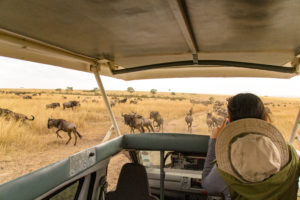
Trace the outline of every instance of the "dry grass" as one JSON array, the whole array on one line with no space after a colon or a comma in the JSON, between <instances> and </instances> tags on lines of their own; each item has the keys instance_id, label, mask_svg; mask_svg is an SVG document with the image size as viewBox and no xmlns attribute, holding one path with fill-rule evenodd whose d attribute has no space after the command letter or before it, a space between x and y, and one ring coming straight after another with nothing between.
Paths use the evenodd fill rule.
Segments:
<instances>
[{"instance_id":1,"label":"dry grass","mask_svg":"<svg viewBox=\"0 0 300 200\"><path fill-rule=\"evenodd\" d=\"M56 90L23 90L23 91L36 93L43 92L41 96L35 96L30 100L22 99L22 96L18 96L14 94L0 94L0 108L7 108L15 112L22 113L28 116L35 115L35 120L24 123L12 120L8 121L0 117L0 183L2 183L71 155L86 148L100 143L111 124L110 119L103 102L102 98L98 96L93 96L94 93L86 91L74 91L68 94L55 94ZM164 118L165 122L165 132L188 132L184 120L185 115L191 107L190 99L208 100L210 96L213 96L215 100L225 101L226 96L192 94L182 94L170 95L170 93L160 93L153 95L148 92L136 92L132 94L125 92L108 91L108 95L122 97L132 95L141 97L145 97L137 105L128 103L116 105L113 110L122 133L129 133L130 129L124 125L121 115L122 113L135 112L149 118L150 111L159 111ZM282 133L287 140L292 130L296 116L300 107L300 99L277 98L263 97L263 102L273 102L275 107L269 106L272 112L273 123ZM67 139L66 135L62 131L63 140L57 138L55 134L56 129L47 129L47 121L49 117L56 118L61 118L75 123L79 132L83 135L83 139L78 141L76 148L72 145L74 141L72 140L68 146L64 144ZM193 109L194 113L193 134L209 134L206 122L206 112L212 109L212 105L206 106L200 104L196 104ZM80 100L81 106L73 110L69 109L63 110L62 107L54 109L46 109L44 105L54 102L62 103L71 100ZM98 100L98 103L92 103L93 99ZM174 100L174 98L181 98L181 100ZM82 102L84 98L89 102ZM61 98L66 95L67 99Z\"/></svg>"}]
</instances>

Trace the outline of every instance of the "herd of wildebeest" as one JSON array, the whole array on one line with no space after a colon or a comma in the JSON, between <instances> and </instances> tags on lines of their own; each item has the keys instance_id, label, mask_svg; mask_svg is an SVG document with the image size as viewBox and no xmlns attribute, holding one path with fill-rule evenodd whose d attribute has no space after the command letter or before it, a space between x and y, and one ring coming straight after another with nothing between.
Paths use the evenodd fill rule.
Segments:
<instances>
[{"instance_id":1,"label":"herd of wildebeest","mask_svg":"<svg viewBox=\"0 0 300 200\"><path fill-rule=\"evenodd\" d=\"M212 105L213 111L206 111L206 123L209 129L216 127L221 125L224 120L227 116L227 111L225 101L214 101L214 97L210 97L209 100L205 101L190 99L191 107L185 115L184 119L186 123L188 132L192 133L193 115L193 109L196 104L202 104L206 106ZM132 134L136 130L141 133L150 132L163 132L164 120L162 114L157 111L151 111L148 118L134 112L124 113L120 114L123 118L125 125L129 126ZM71 137L71 133L73 133L75 140L74 146L77 142L77 137L82 138L81 134L77 130L75 124L74 124L63 119L58 119L48 118L47 128L49 129L53 127L57 128L56 135L57 133L57 137L62 138L59 134L59 131L63 131L68 133L69 138L66 144L70 143ZM26 121L33 121L35 118L32 114L30 118L23 114L15 112L5 108L0 108L0 116L7 120L14 119L17 121L25 122ZM113 96L110 101L110 106L113 107L119 104L123 104L127 102L131 104L136 104L144 99L138 98L132 99L128 101L128 98L119 99L119 98ZM71 108L72 110L77 107L80 106L80 102L75 100L63 102L62 107L64 109ZM46 104L46 109L55 109L61 106L61 104L57 102L53 102L55 103ZM23 99L32 99L32 96L23 96ZM98 103L99 101L95 99L91 102ZM269 114L271 113L270 109L266 107ZM83 99L82 102L87 102L87 99ZM269 105L273 103L267 103L264 105ZM63 96L64 100L67 98Z\"/></svg>"}]
</instances>

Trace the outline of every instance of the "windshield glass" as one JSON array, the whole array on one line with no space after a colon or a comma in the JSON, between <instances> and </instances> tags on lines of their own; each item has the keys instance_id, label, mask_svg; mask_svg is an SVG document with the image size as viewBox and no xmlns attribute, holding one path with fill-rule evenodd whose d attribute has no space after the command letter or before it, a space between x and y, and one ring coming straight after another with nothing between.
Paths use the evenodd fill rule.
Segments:
<instances>
[{"instance_id":1,"label":"windshield glass","mask_svg":"<svg viewBox=\"0 0 300 200\"><path fill-rule=\"evenodd\" d=\"M112 124L104 102L103 97L92 74L74 71L51 66L1 57L0 59L1 65L6 67L1 68L0 112L0 155L2 159L0 163L0 184L65 158L87 148L101 143ZM287 80L259 79L208 79L210 78L131 81L127 82L101 76L113 112L120 130L121 134L143 133L174 133L210 135L212 129L220 124L227 116L227 109L226 98L241 92L251 92L260 96L270 113L271 121L280 131L287 141L290 137L300 105L300 95L298 87L300 83L300 76ZM186 155L169 152L165 152L166 159L165 164L166 168L192 170L195 164L201 165L203 155ZM49 119L63 119L75 125L78 132L76 146L74 134L69 142L68 133L61 131L57 136L55 125L47 123ZM158 168L160 163L159 152L148 152L142 151L140 154L144 165L149 168ZM113 131L109 139L116 138L117 134ZM136 126L132 127L134 117ZM296 148L300 148L295 141ZM71 101L79 103L68 103ZM129 118L124 117L129 114ZM143 126L138 126L142 122Z\"/></svg>"}]
</instances>

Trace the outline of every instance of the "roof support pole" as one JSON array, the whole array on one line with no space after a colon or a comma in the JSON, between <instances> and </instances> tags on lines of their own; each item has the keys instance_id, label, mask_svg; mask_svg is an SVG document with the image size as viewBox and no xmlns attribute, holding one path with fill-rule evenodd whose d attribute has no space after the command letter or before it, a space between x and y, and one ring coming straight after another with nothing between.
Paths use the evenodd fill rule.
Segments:
<instances>
[{"instance_id":1,"label":"roof support pole","mask_svg":"<svg viewBox=\"0 0 300 200\"><path fill-rule=\"evenodd\" d=\"M198 50L197 44L195 40L195 38L193 34L193 30L189 21L188 14L185 10L183 4L182 0L168 0L169 5L179 26L186 41L186 42L190 49L192 53L193 54L197 54L197 48ZM194 58L195 60L195 55Z\"/></svg>"},{"instance_id":2,"label":"roof support pole","mask_svg":"<svg viewBox=\"0 0 300 200\"><path fill-rule=\"evenodd\" d=\"M95 77L96 80L99 87L104 101L108 111L114 128L118 136L122 135L121 134L118 126L114 115L113 113L107 97L104 87L99 74L98 67L96 66L92 66L94 67L91 67L94 73Z\"/></svg>"},{"instance_id":3,"label":"roof support pole","mask_svg":"<svg viewBox=\"0 0 300 200\"><path fill-rule=\"evenodd\" d=\"M299 110L294 126L290 137L289 139L289 143L290 143L292 144L295 138L296 140L298 136L297 134L297 131L300 124L300 110Z\"/></svg>"}]
</instances>

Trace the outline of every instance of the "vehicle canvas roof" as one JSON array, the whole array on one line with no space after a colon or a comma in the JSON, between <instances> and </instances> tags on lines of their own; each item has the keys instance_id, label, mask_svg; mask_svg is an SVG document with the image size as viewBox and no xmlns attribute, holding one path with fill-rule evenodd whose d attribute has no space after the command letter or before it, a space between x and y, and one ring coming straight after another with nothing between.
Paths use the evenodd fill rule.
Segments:
<instances>
[{"instance_id":1,"label":"vehicle canvas roof","mask_svg":"<svg viewBox=\"0 0 300 200\"><path fill-rule=\"evenodd\" d=\"M64 67L87 72L91 72L91 66L99 66L101 75L128 80L159 78L188 77L262 77L289 78L299 74L300 32L300 4L295 0L238 1L160 0L127 0L121 1L99 0L82 0L72 1L50 0L32 0L28 1L10 0L0 2L0 55Z\"/></svg>"}]
</instances>

